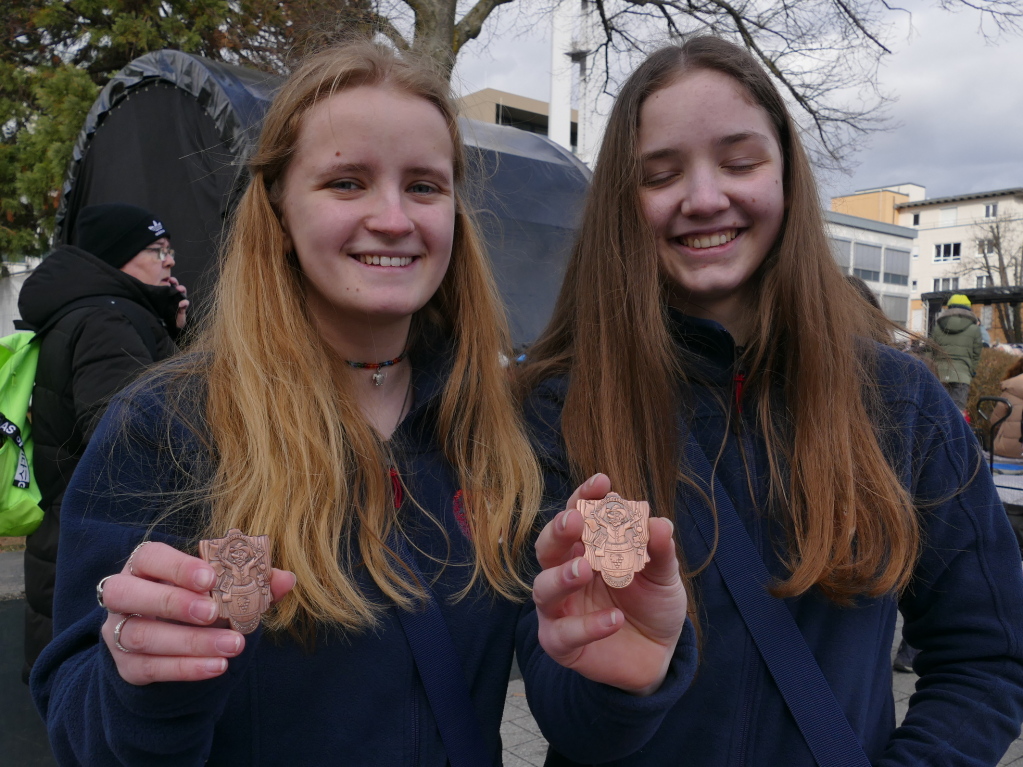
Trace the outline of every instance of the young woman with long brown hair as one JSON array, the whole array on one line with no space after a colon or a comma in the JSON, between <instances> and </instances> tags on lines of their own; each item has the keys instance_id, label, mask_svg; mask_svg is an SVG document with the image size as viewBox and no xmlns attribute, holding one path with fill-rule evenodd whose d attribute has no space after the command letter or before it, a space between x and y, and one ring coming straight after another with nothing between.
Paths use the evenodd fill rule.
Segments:
<instances>
[{"instance_id":1,"label":"young woman with long brown hair","mask_svg":"<svg viewBox=\"0 0 1023 767\"><path fill-rule=\"evenodd\" d=\"M995 764L1018 732L1023 712L1023 576L1008 524L972 435L951 401L922 365L883 344L890 330L846 281L830 253L813 175L793 121L769 76L744 48L706 35L652 54L625 83L610 117L578 238L551 325L530 352L521 382L554 504L581 478L603 471L622 496L648 499L655 513L674 520L702 643L698 677L642 751L629 758L597 760L618 765L817 765L754 639L766 624L740 615L749 593L771 594L762 604L789 613L837 702L839 718L865 753L857 763L880 765ZM906 638L922 649L915 668L922 677L901 727L896 728L889 659L898 611L903 612ZM564 549L583 532L576 512L555 532ZM742 537L750 547L735 569L721 558ZM574 764L555 750L547 764ZM549 567L569 568L577 550Z\"/></svg>"},{"instance_id":2,"label":"young woman with long brown hair","mask_svg":"<svg viewBox=\"0 0 1023 767\"><path fill-rule=\"evenodd\" d=\"M57 578L56 639L37 664L31 687L62 763L446 765L450 754L444 727L480 727L485 763L501 763L499 728L515 636L547 632L554 659L536 660L525 673L532 695L557 697L559 707L596 714L606 706L619 711L628 725L566 731L560 746L584 759L597 747L624 754L639 747L690 680L695 653L691 630L683 634L687 604L667 522L650 525L648 593L603 611L570 606L556 616L523 615L539 520L540 477L500 359L510 348L499 300L466 206L463 146L446 82L421 62L366 42L318 53L296 70L271 104L228 241L211 321L194 350L137 384L111 405L63 502L64 545ZM193 555L200 539L222 539L231 528L268 537L274 568L261 583L274 603L261 628L246 636L216 620L213 567ZM403 621L429 605L438 606L465 678L472 722L439 722L423 661ZM241 543L226 561L247 589L253 568ZM541 603L557 599L560 585L540 573L534 593ZM607 661L615 641L629 643L634 656ZM539 559L549 558L549 530L536 544ZM589 645L613 635L619 639L588 651Z\"/></svg>"}]
</instances>

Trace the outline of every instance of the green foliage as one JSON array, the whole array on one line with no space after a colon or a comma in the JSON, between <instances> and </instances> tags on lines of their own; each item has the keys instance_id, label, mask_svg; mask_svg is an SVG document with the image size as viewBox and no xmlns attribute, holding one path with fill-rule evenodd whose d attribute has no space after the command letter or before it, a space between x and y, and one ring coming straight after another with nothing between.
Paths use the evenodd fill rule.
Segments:
<instances>
[{"instance_id":1,"label":"green foliage","mask_svg":"<svg viewBox=\"0 0 1023 767\"><path fill-rule=\"evenodd\" d=\"M0 182L0 258L13 261L48 250L63 181L76 139L90 108L103 85L130 61L148 52L169 48L270 71L285 71L288 56L315 40L318 32L358 21L362 0L308 0L283 4L272 0L121 0L113 3L94 0L4 0L0 5Z\"/></svg>"}]
</instances>

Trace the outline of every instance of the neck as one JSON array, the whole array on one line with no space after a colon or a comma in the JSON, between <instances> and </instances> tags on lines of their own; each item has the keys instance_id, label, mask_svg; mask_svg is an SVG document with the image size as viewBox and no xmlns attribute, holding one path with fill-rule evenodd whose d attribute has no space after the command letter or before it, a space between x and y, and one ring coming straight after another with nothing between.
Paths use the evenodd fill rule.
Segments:
<instances>
[{"instance_id":1,"label":"neck","mask_svg":"<svg viewBox=\"0 0 1023 767\"><path fill-rule=\"evenodd\" d=\"M405 316L392 320L366 317L342 320L336 317L324 318L310 306L318 331L330 347L344 360L354 362L375 364L396 358L406 350L411 324L411 316Z\"/></svg>"},{"instance_id":2,"label":"neck","mask_svg":"<svg viewBox=\"0 0 1023 767\"><path fill-rule=\"evenodd\" d=\"M750 317L749 308L749 303L744 297L736 296L731 296L726 299L718 302L708 302L698 305L692 302L680 301L671 301L673 307L690 316L713 321L723 326L730 335L737 346L745 346L748 337Z\"/></svg>"},{"instance_id":3,"label":"neck","mask_svg":"<svg viewBox=\"0 0 1023 767\"><path fill-rule=\"evenodd\" d=\"M352 369L348 371L355 384L353 390L356 400L363 415L384 440L389 439L407 411L411 408L414 395L411 385L411 364L406 360L387 369L387 376L377 385L372 378L373 370L361 369Z\"/></svg>"}]
</instances>

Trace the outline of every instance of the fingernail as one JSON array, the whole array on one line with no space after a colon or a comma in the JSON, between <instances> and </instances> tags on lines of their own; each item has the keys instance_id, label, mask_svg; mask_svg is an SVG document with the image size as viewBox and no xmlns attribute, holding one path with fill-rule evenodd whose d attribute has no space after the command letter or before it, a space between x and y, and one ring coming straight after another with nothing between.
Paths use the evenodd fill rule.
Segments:
<instances>
[{"instance_id":1,"label":"fingernail","mask_svg":"<svg viewBox=\"0 0 1023 767\"><path fill-rule=\"evenodd\" d=\"M608 614L603 615L600 620L603 627L608 628L615 626L617 623L617 610L613 610Z\"/></svg>"},{"instance_id":2,"label":"fingernail","mask_svg":"<svg viewBox=\"0 0 1023 767\"><path fill-rule=\"evenodd\" d=\"M215 575L211 569L203 569L195 573L193 580L197 587L204 590L208 590L212 587Z\"/></svg>"},{"instance_id":3,"label":"fingernail","mask_svg":"<svg viewBox=\"0 0 1023 767\"><path fill-rule=\"evenodd\" d=\"M219 674L226 670L227 666L227 660L223 658L215 658L211 659L207 659L204 664L206 671L212 674Z\"/></svg>"},{"instance_id":4,"label":"fingernail","mask_svg":"<svg viewBox=\"0 0 1023 767\"><path fill-rule=\"evenodd\" d=\"M597 473L589 478L585 484L585 488L590 488L601 474Z\"/></svg>"},{"instance_id":5,"label":"fingernail","mask_svg":"<svg viewBox=\"0 0 1023 767\"><path fill-rule=\"evenodd\" d=\"M209 622L213 620L217 612L217 607L214 602L207 600L195 600L190 606L189 611L190 615L197 620L204 622Z\"/></svg>"},{"instance_id":6,"label":"fingernail","mask_svg":"<svg viewBox=\"0 0 1023 767\"><path fill-rule=\"evenodd\" d=\"M567 528L567 521L568 517L571 512L569 509L561 513L560 518L558 524L560 530L563 531Z\"/></svg>"},{"instance_id":7,"label":"fingernail","mask_svg":"<svg viewBox=\"0 0 1023 767\"><path fill-rule=\"evenodd\" d=\"M579 566L580 560L576 558L572 563L571 568L572 578L575 579L579 577Z\"/></svg>"},{"instance_id":8,"label":"fingernail","mask_svg":"<svg viewBox=\"0 0 1023 767\"><path fill-rule=\"evenodd\" d=\"M241 637L237 635L222 635L216 640L215 645L216 649L222 653L232 655L236 654L240 649L241 641Z\"/></svg>"}]
</instances>

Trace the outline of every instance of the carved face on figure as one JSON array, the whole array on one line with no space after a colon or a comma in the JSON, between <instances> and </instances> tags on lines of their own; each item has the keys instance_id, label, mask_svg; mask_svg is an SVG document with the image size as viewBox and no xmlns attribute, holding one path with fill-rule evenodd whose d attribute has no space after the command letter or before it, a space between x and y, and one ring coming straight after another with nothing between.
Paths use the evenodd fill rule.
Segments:
<instances>
[{"instance_id":1,"label":"carved face on figure","mask_svg":"<svg viewBox=\"0 0 1023 767\"><path fill-rule=\"evenodd\" d=\"M228 555L228 559L236 566L242 566L252 558L251 552L244 542L237 541L231 545Z\"/></svg>"},{"instance_id":2,"label":"carved face on figure","mask_svg":"<svg viewBox=\"0 0 1023 767\"><path fill-rule=\"evenodd\" d=\"M619 527L625 522L626 516L622 509L615 507L609 509L606 513L606 517L609 523L614 527Z\"/></svg>"}]
</instances>

